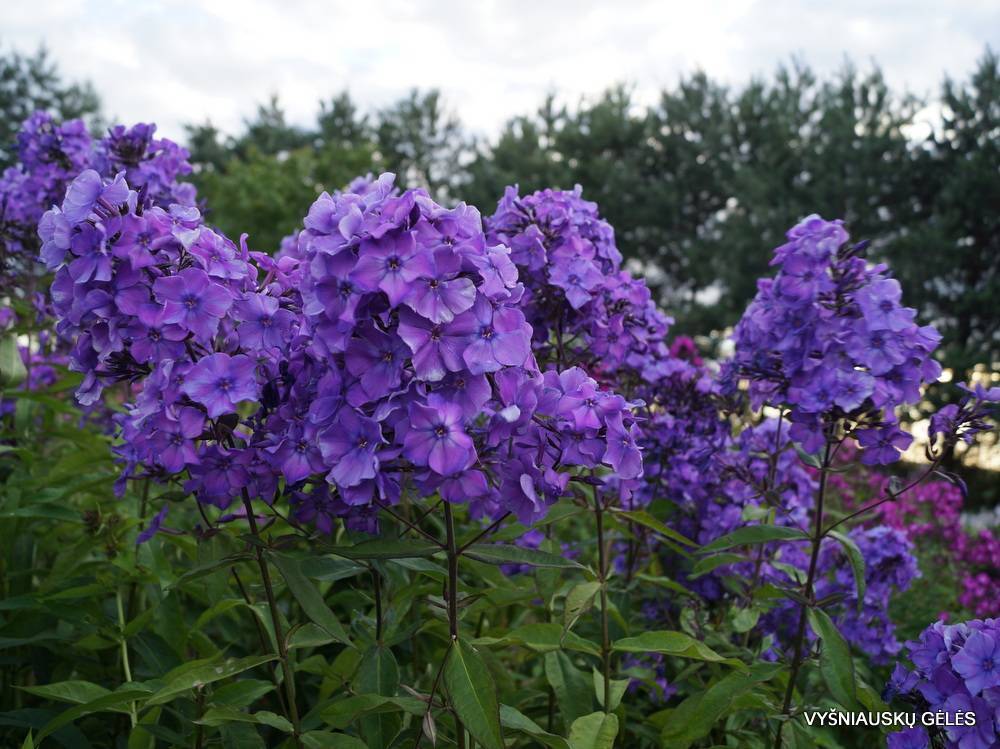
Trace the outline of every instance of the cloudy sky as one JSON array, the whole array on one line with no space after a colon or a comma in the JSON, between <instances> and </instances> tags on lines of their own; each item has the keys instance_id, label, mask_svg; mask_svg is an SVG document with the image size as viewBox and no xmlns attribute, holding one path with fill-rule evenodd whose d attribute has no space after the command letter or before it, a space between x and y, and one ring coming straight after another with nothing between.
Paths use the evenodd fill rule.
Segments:
<instances>
[{"instance_id":1,"label":"cloudy sky","mask_svg":"<svg viewBox=\"0 0 1000 749\"><path fill-rule=\"evenodd\" d=\"M877 59L892 83L925 95L935 91L943 75L966 76L987 44L1000 50L1000 2L993 0L850 0L843 2L796 0L607 0L595 3L582 0L367 0L217 0L207 1L31 0L0 5L0 43L29 52L44 42L65 74L93 81L110 116L123 121L155 120L165 136L181 137L183 122L210 120L230 133L272 92L278 92L291 121L310 123L320 99L346 88L367 109L387 105L413 87L438 87L468 127L485 134L495 133L507 117L532 110L550 90L569 103L621 81L633 84L640 101L652 100L660 87L672 85L681 74L698 67L723 80L738 83L796 55L821 71L836 69L848 55L862 66Z\"/></svg>"}]
</instances>

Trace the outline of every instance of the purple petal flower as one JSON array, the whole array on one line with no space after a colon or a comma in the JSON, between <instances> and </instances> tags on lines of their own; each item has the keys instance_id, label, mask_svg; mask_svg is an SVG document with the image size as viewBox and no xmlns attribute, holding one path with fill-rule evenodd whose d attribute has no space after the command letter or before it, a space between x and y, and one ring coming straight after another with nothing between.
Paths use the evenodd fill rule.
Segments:
<instances>
[{"instance_id":1,"label":"purple petal flower","mask_svg":"<svg viewBox=\"0 0 1000 749\"><path fill-rule=\"evenodd\" d=\"M217 353L204 358L197 362L185 378L182 391L196 402L206 407L209 417L216 418L226 413L236 412L239 402L246 400L256 400L260 392L254 375L257 362L247 356L239 355L232 357L224 353Z\"/></svg>"},{"instance_id":2,"label":"purple petal flower","mask_svg":"<svg viewBox=\"0 0 1000 749\"><path fill-rule=\"evenodd\" d=\"M352 408L342 408L335 417L334 424L320 435L320 449L325 460L333 466L328 477L342 487L350 487L358 485L364 480L374 478L379 464L376 452L384 442L379 424L374 420L360 415Z\"/></svg>"},{"instance_id":3,"label":"purple petal flower","mask_svg":"<svg viewBox=\"0 0 1000 749\"><path fill-rule=\"evenodd\" d=\"M122 173L117 174L113 181L106 185L98 172L92 169L87 169L74 179L67 190L62 206L64 217L72 224L79 224L86 220L99 202L112 206L116 206L127 201L129 190Z\"/></svg>"},{"instance_id":4,"label":"purple petal flower","mask_svg":"<svg viewBox=\"0 0 1000 749\"><path fill-rule=\"evenodd\" d=\"M521 366L530 354L530 327L526 324L523 314L518 310L511 308L496 310L486 297L479 296L470 311L463 314L462 325L469 324L471 318L474 322L475 328L472 341L463 354L463 358L470 371L476 374L496 371L505 366Z\"/></svg>"},{"instance_id":5,"label":"purple petal flower","mask_svg":"<svg viewBox=\"0 0 1000 749\"><path fill-rule=\"evenodd\" d=\"M362 337L351 339L347 346L345 361L347 370L360 380L361 393L356 390L349 396L356 405L388 395L400 386L403 368L410 352L406 344L396 335L383 332L369 325L362 333Z\"/></svg>"},{"instance_id":6,"label":"purple petal flower","mask_svg":"<svg viewBox=\"0 0 1000 749\"><path fill-rule=\"evenodd\" d=\"M465 470L476 460L476 454L472 440L463 430L461 408L432 395L427 406L416 403L411 404L409 410L409 425L403 444L404 455L415 464L428 466L438 474L449 475Z\"/></svg>"},{"instance_id":7,"label":"purple petal flower","mask_svg":"<svg viewBox=\"0 0 1000 749\"><path fill-rule=\"evenodd\" d=\"M150 522L149 526L140 532L137 538L136 544L140 545L150 540L158 533L169 510L169 504L165 503L159 511Z\"/></svg>"},{"instance_id":8,"label":"purple petal flower","mask_svg":"<svg viewBox=\"0 0 1000 749\"><path fill-rule=\"evenodd\" d=\"M193 440L201 435L204 427L205 416L197 409L192 407L183 407L178 410L175 418L169 414L161 414L155 421L156 430L152 443L156 451L156 459L163 468L171 473L178 473L188 465L197 463L198 459Z\"/></svg>"},{"instance_id":9,"label":"purple petal flower","mask_svg":"<svg viewBox=\"0 0 1000 749\"><path fill-rule=\"evenodd\" d=\"M158 278L154 283L153 288L157 297L164 305L163 322L179 324L203 340L207 340L214 336L220 321L232 304L232 296L226 288L212 281L204 271L194 268L188 268L173 276Z\"/></svg>"},{"instance_id":10,"label":"purple petal flower","mask_svg":"<svg viewBox=\"0 0 1000 749\"><path fill-rule=\"evenodd\" d=\"M955 670L964 680L971 694L978 695L985 689L1000 685L1000 646L994 636L976 630L969 637L961 650L952 657L952 664Z\"/></svg>"},{"instance_id":11,"label":"purple petal flower","mask_svg":"<svg viewBox=\"0 0 1000 749\"><path fill-rule=\"evenodd\" d=\"M246 299L236 303L234 309L235 317L242 322L238 327L241 346L249 350L281 347L289 338L294 315L291 311L279 308L279 299L261 294L249 294Z\"/></svg>"},{"instance_id":12,"label":"purple petal flower","mask_svg":"<svg viewBox=\"0 0 1000 749\"><path fill-rule=\"evenodd\" d=\"M418 251L413 232L404 232L397 235L386 235L378 240L364 242L361 247L357 264L351 274L351 279L361 288L369 291L380 290L386 293L392 307L398 306L414 289L413 283L421 276L428 275L433 271L431 261L427 253Z\"/></svg>"},{"instance_id":13,"label":"purple petal flower","mask_svg":"<svg viewBox=\"0 0 1000 749\"><path fill-rule=\"evenodd\" d=\"M862 460L866 465L887 464L897 461L900 456L900 451L907 449L913 440L911 435L903 431L896 424L889 424L876 428L859 430L857 434L858 441L863 449Z\"/></svg>"},{"instance_id":14,"label":"purple petal flower","mask_svg":"<svg viewBox=\"0 0 1000 749\"><path fill-rule=\"evenodd\" d=\"M629 428L624 427L621 412L611 414L607 418L607 448L604 454L603 461L609 465L623 478L634 478L642 475L642 455L638 444L641 434L637 426L633 424Z\"/></svg>"},{"instance_id":15,"label":"purple petal flower","mask_svg":"<svg viewBox=\"0 0 1000 749\"><path fill-rule=\"evenodd\" d=\"M434 323L404 307L400 312L399 336L406 342L413 354L412 358L416 376L420 379L430 381L439 381L449 372L458 372L466 369L462 356L463 350L475 331L473 318L466 316L460 317L447 324Z\"/></svg>"}]
</instances>

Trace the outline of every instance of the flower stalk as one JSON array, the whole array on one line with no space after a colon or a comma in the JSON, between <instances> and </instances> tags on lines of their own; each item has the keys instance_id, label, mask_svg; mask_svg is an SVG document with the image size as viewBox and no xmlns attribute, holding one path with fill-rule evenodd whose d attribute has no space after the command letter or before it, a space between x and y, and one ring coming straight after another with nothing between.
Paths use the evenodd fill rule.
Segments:
<instances>
[{"instance_id":1,"label":"flower stalk","mask_svg":"<svg viewBox=\"0 0 1000 749\"><path fill-rule=\"evenodd\" d=\"M302 747L299 715L297 707L294 674L289 661L281 620L267 562L262 547L255 543L254 547L256 559L259 567L274 631L277 655L281 664L284 678L283 680L286 697L287 716L293 727L293 736L297 746ZM243 502L251 532L255 539L259 539L260 535L250 498L245 488L243 494Z\"/></svg>"}]
</instances>

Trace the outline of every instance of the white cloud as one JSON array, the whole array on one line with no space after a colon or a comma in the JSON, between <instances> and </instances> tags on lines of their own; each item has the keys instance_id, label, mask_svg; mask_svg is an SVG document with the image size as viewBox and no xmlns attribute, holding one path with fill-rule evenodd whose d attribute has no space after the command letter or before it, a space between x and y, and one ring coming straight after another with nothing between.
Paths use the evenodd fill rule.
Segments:
<instances>
[{"instance_id":1,"label":"white cloud","mask_svg":"<svg viewBox=\"0 0 1000 749\"><path fill-rule=\"evenodd\" d=\"M862 66L877 59L892 83L926 94L935 91L944 73L965 76L987 43L1000 48L1000 5L989 0L894 0L823 3L806 0L704 0L692 3L634 0L627 3L533 0L334 2L319 0L238 0L158 2L59 0L45 3L5 3L0 10L2 41L28 52L44 41L66 76L93 80L110 115L124 121L155 120L167 136L182 137L182 123L209 119L227 131L235 131L258 103L276 91L293 122L310 123L319 100L347 88L364 108L387 105L413 87L438 87L469 128L493 134L509 116L533 110L550 90L569 103L619 82L633 83L640 101L652 101L659 89L696 67L732 84L769 71L795 54L821 71L835 70L848 56Z\"/></svg>"}]
</instances>

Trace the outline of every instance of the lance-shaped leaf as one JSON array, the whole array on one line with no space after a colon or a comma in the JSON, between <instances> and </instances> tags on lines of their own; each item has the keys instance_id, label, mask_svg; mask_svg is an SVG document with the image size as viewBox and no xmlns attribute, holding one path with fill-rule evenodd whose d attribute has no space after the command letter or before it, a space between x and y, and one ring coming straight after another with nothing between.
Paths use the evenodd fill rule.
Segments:
<instances>
[{"instance_id":1,"label":"lance-shaped leaf","mask_svg":"<svg viewBox=\"0 0 1000 749\"><path fill-rule=\"evenodd\" d=\"M485 663L472 646L461 639L453 642L447 656L444 671L444 681L452 705L459 719L476 741L486 749L504 749L498 701L494 682Z\"/></svg>"},{"instance_id":2,"label":"lance-shaped leaf","mask_svg":"<svg viewBox=\"0 0 1000 749\"><path fill-rule=\"evenodd\" d=\"M289 556L270 552L266 555L280 571L290 591L309 618L332 637L344 644L350 644L350 640L342 625L326 604L317 588L302 572L299 559Z\"/></svg>"},{"instance_id":3,"label":"lance-shaped leaf","mask_svg":"<svg viewBox=\"0 0 1000 749\"><path fill-rule=\"evenodd\" d=\"M857 544L847 535L835 530L830 530L827 534L838 541L843 547L852 570L856 589L858 611L860 612L862 608L866 591L865 562L861 551Z\"/></svg>"},{"instance_id":4,"label":"lance-shaped leaf","mask_svg":"<svg viewBox=\"0 0 1000 749\"><path fill-rule=\"evenodd\" d=\"M736 547L764 543L774 541L809 540L809 535L800 529L773 525L757 525L740 528L733 532L716 539L701 549L703 553L714 553Z\"/></svg>"},{"instance_id":5,"label":"lance-shaped leaf","mask_svg":"<svg viewBox=\"0 0 1000 749\"><path fill-rule=\"evenodd\" d=\"M513 545L503 544L490 544L474 544L465 551L465 556L484 563L497 565L504 564L522 564L530 566L545 568L570 568L583 569L582 565L574 561L558 555L534 549L528 549Z\"/></svg>"},{"instance_id":6,"label":"lance-shaped leaf","mask_svg":"<svg viewBox=\"0 0 1000 749\"><path fill-rule=\"evenodd\" d=\"M618 732L618 717L613 713L595 712L576 719L572 724L569 736L569 742L571 749L612 749Z\"/></svg>"},{"instance_id":7,"label":"lance-shaped leaf","mask_svg":"<svg viewBox=\"0 0 1000 749\"><path fill-rule=\"evenodd\" d=\"M645 653L652 652L705 661L723 663L740 668L746 668L743 663L735 659L725 658L703 643L682 632L672 631L655 631L644 633L634 637L620 639L613 643L613 650L620 652Z\"/></svg>"},{"instance_id":8,"label":"lance-shaped leaf","mask_svg":"<svg viewBox=\"0 0 1000 749\"><path fill-rule=\"evenodd\" d=\"M820 608L810 608L808 615L811 626L822 642L820 657L820 668L825 683L833 697L845 708L849 710L855 709L857 704L855 672L850 647L828 615Z\"/></svg>"}]
</instances>

